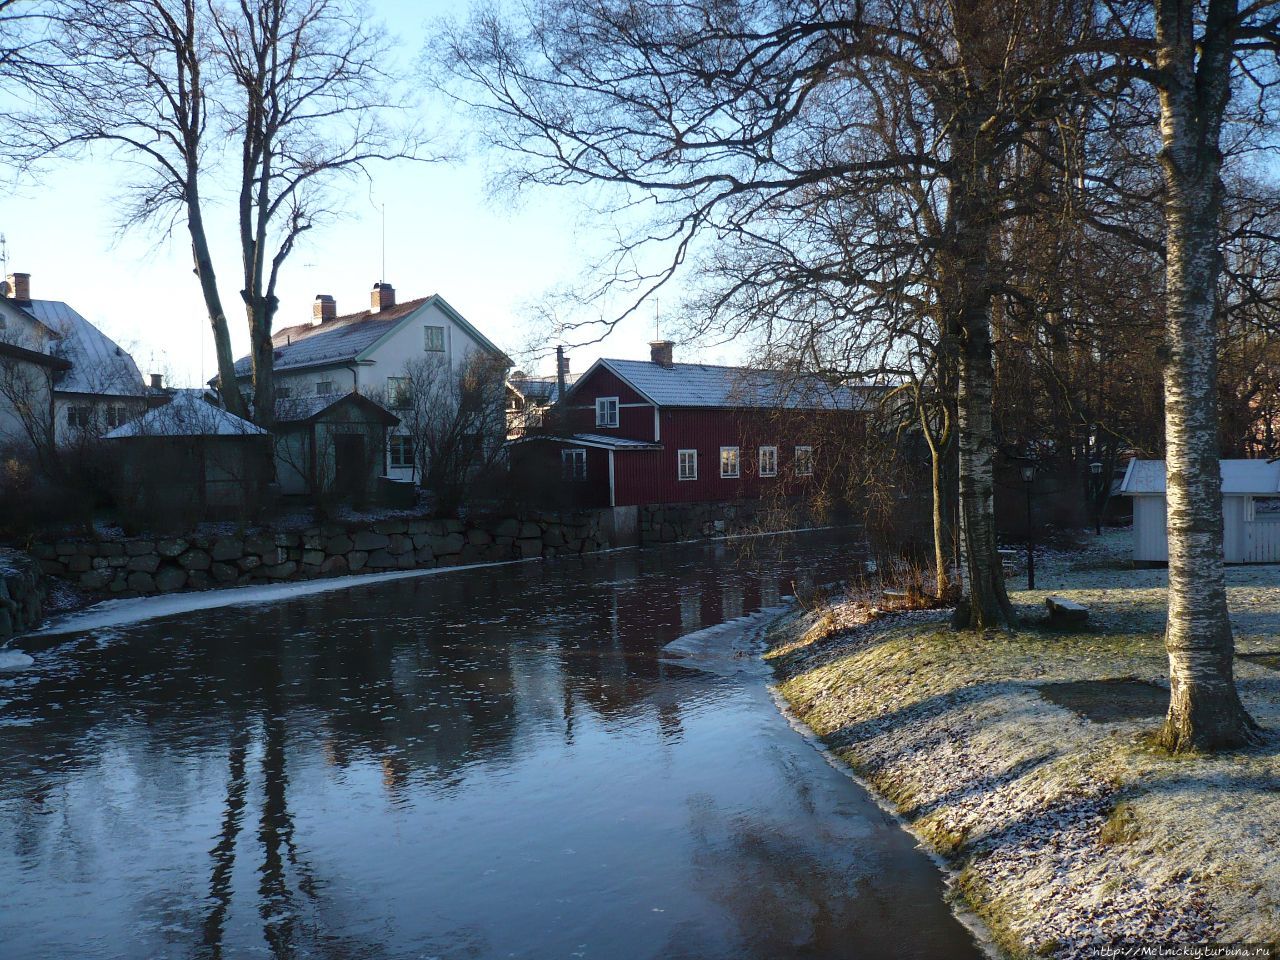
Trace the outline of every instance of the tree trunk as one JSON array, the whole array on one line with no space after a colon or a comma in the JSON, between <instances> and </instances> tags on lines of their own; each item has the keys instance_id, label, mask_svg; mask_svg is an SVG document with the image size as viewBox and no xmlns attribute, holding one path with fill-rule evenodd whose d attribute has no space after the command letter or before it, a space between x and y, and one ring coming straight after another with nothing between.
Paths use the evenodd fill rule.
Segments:
<instances>
[{"instance_id":1,"label":"tree trunk","mask_svg":"<svg viewBox=\"0 0 1280 960\"><path fill-rule=\"evenodd\" d=\"M1205 750L1244 744L1254 726L1238 698L1233 676L1234 646L1226 599L1223 554L1223 524L1216 382L1216 290L1219 271L1218 222L1222 204L1220 124L1230 94L1231 40L1214 33L1234 17L1235 2L1210 4L1198 69L1192 4L1157 0L1157 63L1165 78L1160 89L1162 148L1160 158L1165 180L1167 318L1166 331L1165 403L1169 573L1167 647L1170 664L1171 702L1160 740L1170 751Z\"/></svg>"},{"instance_id":2,"label":"tree trunk","mask_svg":"<svg viewBox=\"0 0 1280 960\"><path fill-rule=\"evenodd\" d=\"M250 329L253 368L254 422L268 429L274 422L275 416L273 375L274 349L271 333L271 322L266 306L260 303L246 307Z\"/></svg>"},{"instance_id":3,"label":"tree trunk","mask_svg":"<svg viewBox=\"0 0 1280 960\"><path fill-rule=\"evenodd\" d=\"M188 189L187 209L188 228L192 239L192 251L195 271L199 280L213 335L218 367L218 388L227 410L238 416L247 417L247 410L237 385L227 320L217 287L216 277L204 227L199 198L194 186Z\"/></svg>"}]
</instances>

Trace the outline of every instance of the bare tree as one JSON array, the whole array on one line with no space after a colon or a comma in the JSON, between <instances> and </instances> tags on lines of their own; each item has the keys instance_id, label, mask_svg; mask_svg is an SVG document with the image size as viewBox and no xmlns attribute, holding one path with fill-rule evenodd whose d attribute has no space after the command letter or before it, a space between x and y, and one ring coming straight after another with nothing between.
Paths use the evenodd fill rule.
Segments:
<instances>
[{"instance_id":1,"label":"bare tree","mask_svg":"<svg viewBox=\"0 0 1280 960\"><path fill-rule=\"evenodd\" d=\"M401 419L401 428L411 440L422 485L435 495L437 512L448 513L461 504L468 484L499 461L506 432L505 395L506 360L476 351L455 368L440 358L420 357L407 363L394 395L387 398L387 404Z\"/></svg>"},{"instance_id":2,"label":"bare tree","mask_svg":"<svg viewBox=\"0 0 1280 960\"><path fill-rule=\"evenodd\" d=\"M191 237L193 262L214 334L221 391L231 412L248 414L237 388L229 334L207 231L208 192L230 184L236 195L243 301L251 337L257 417L271 421L272 333L279 273L303 233L330 219L340 204L337 182L347 176L368 175L367 164L376 159L417 157L424 143L415 130L393 123L405 103L393 75L388 37L354 0L125 0L107 5L93 0L51 0L46 18L51 34L45 45L59 61L25 82L37 104L4 139L8 153L26 163L98 145L131 162L133 173L121 219L126 228L161 222L167 230L184 221ZM238 161L224 156L224 145L239 142Z\"/></svg>"}]
</instances>

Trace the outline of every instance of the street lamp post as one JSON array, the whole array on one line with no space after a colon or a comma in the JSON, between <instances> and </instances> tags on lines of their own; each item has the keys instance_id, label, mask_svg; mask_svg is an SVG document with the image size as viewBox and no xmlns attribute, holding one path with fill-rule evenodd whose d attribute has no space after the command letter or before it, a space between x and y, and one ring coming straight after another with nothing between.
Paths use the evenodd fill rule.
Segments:
<instances>
[{"instance_id":1,"label":"street lamp post","mask_svg":"<svg viewBox=\"0 0 1280 960\"><path fill-rule=\"evenodd\" d=\"M1089 464L1092 479L1091 484L1093 507L1095 518L1095 536L1101 536L1101 497L1102 493L1101 478L1103 466L1101 462L1094 461Z\"/></svg>"},{"instance_id":2,"label":"street lamp post","mask_svg":"<svg viewBox=\"0 0 1280 960\"><path fill-rule=\"evenodd\" d=\"M1028 590L1035 590L1034 543L1034 532L1032 508L1032 487L1035 476L1035 465L1027 464L1019 468L1026 492L1027 540L1027 568Z\"/></svg>"}]
</instances>

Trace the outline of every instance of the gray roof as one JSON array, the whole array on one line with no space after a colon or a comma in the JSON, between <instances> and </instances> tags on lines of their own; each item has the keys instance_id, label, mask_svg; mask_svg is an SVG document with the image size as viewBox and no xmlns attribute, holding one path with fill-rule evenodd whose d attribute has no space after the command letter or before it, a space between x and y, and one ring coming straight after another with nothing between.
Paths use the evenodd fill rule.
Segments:
<instances>
[{"instance_id":1,"label":"gray roof","mask_svg":"<svg viewBox=\"0 0 1280 960\"><path fill-rule=\"evenodd\" d=\"M732 408L784 408L791 409L856 410L865 408L865 402L847 387L831 384L812 374L794 374L769 370L690 363L678 363L666 366L648 361L602 359L596 363L614 372L657 406ZM571 395L578 385L588 378L586 373L566 392Z\"/></svg>"},{"instance_id":2,"label":"gray roof","mask_svg":"<svg viewBox=\"0 0 1280 960\"><path fill-rule=\"evenodd\" d=\"M1256 459L1226 459L1220 461L1223 493L1229 495L1252 495L1268 496L1280 494L1280 462ZM1166 466L1164 460L1145 460L1135 459L1130 462L1120 487L1120 493L1126 495L1163 495L1166 491Z\"/></svg>"},{"instance_id":3,"label":"gray roof","mask_svg":"<svg viewBox=\"0 0 1280 960\"><path fill-rule=\"evenodd\" d=\"M284 398L277 398L275 414L277 424L302 423L313 419L339 403L354 402L375 410L379 417L389 423L399 424L399 418L370 398L354 392L314 395Z\"/></svg>"},{"instance_id":4,"label":"gray roof","mask_svg":"<svg viewBox=\"0 0 1280 960\"><path fill-rule=\"evenodd\" d=\"M32 300L23 302L23 309L52 332L55 336L48 348L48 353L72 363L71 369L60 376L54 383L54 391L119 396L142 396L145 392L142 376L132 356L67 304L60 301Z\"/></svg>"},{"instance_id":5,"label":"gray roof","mask_svg":"<svg viewBox=\"0 0 1280 960\"><path fill-rule=\"evenodd\" d=\"M558 399L559 394L558 381L556 377L533 377L511 378L507 382L527 400L539 403L555 403Z\"/></svg>"},{"instance_id":6,"label":"gray roof","mask_svg":"<svg viewBox=\"0 0 1280 960\"><path fill-rule=\"evenodd\" d=\"M279 371L332 365L359 360L385 336L421 309L434 303L485 349L499 357L505 357L502 351L437 294L398 304L375 313L368 310L338 317L318 325L307 323L279 329L273 333L272 339L275 349L274 370ZM249 377L252 369L251 358L246 355L235 362L236 377Z\"/></svg>"},{"instance_id":7,"label":"gray roof","mask_svg":"<svg viewBox=\"0 0 1280 960\"><path fill-rule=\"evenodd\" d=\"M663 450L663 444L655 442L638 440L614 436L585 433L568 435L544 434L530 434L508 441L512 445L518 445L537 442L551 442L571 444L615 450Z\"/></svg>"},{"instance_id":8,"label":"gray roof","mask_svg":"<svg viewBox=\"0 0 1280 960\"><path fill-rule=\"evenodd\" d=\"M181 390L176 392L169 403L151 410L139 418L122 425L106 434L104 439L121 439L135 437L150 437L241 436L264 435L267 431L208 402L200 390Z\"/></svg>"}]
</instances>

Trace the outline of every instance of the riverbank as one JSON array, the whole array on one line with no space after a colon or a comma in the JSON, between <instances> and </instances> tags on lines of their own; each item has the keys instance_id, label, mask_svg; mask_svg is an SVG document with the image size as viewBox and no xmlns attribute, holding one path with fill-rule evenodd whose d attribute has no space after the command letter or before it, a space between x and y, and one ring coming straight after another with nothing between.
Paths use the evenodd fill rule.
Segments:
<instances>
[{"instance_id":1,"label":"riverbank","mask_svg":"<svg viewBox=\"0 0 1280 960\"><path fill-rule=\"evenodd\" d=\"M794 618L771 634L770 659L782 694L798 717L894 807L917 837L957 871L956 890L1012 956L1082 957L1118 943L1280 943L1280 735L1280 567L1238 567L1227 574L1239 656L1236 669L1242 699L1266 733L1258 747L1214 756L1170 758L1150 743L1168 700L1163 642L1166 572L1127 569L1128 531L1116 531L1077 553L1050 555L1040 563L1040 590L1011 593L1024 626L1013 633L963 634L950 631L945 611L901 612L869 621L862 606L837 603ZM1090 608L1090 627L1073 633L1049 629L1043 600L1051 594L1074 599Z\"/></svg>"}]
</instances>

